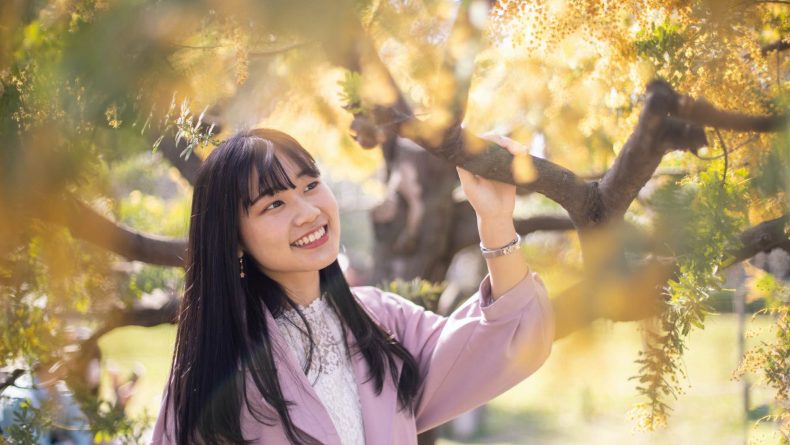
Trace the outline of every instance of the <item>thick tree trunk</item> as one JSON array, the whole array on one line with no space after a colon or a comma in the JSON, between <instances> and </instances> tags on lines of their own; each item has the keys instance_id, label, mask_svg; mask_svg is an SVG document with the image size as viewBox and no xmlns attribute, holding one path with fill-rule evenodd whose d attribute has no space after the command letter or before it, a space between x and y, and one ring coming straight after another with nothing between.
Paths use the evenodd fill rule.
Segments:
<instances>
[{"instance_id":1,"label":"thick tree trunk","mask_svg":"<svg viewBox=\"0 0 790 445\"><path fill-rule=\"evenodd\" d=\"M414 189L419 192L417 198L420 202L421 209L417 210L399 193L395 196L396 212L390 220L383 220L372 215L375 237L373 279L375 283L397 279L411 280L418 277L435 282L444 280L445 275L454 254L451 239L455 223L454 212L455 207L452 197L452 192L458 178L453 166L421 149L413 151L406 153L400 153L394 164L396 169L411 169L417 172L417 176L406 179L416 181ZM410 212L419 212L421 215L413 235L409 235L409 226Z\"/></svg>"}]
</instances>

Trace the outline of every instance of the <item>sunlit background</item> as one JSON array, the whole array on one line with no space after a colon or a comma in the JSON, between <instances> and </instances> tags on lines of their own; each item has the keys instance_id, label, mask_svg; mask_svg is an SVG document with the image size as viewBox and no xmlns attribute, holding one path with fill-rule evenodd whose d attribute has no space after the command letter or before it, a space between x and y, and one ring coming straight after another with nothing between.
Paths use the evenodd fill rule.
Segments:
<instances>
[{"instance_id":1,"label":"sunlit background","mask_svg":"<svg viewBox=\"0 0 790 445\"><path fill-rule=\"evenodd\" d=\"M177 266L188 227L192 187L188 176L220 140L239 129L266 126L289 132L315 155L342 208L344 256L351 281L429 293L426 286L403 287L392 274L377 282L376 230L369 214L389 195L387 158L380 146L365 150L355 139L354 119L380 107L393 107L401 94L419 123L401 129L401 135L429 142L440 141L464 98L463 128L471 134L497 133L523 142L529 152L594 181L610 168L639 121L649 81L664 78L678 93L703 98L720 109L755 115L787 115L790 6L785 2L695 0L575 1L288 1L7 0L0 5L0 345L0 419L7 443L21 443L62 420L63 409L56 404L27 404L31 373L46 391L61 390L86 414L95 441L146 442L169 370L176 328L164 320L123 317L173 305L183 290L183 269ZM786 124L781 132L707 131L707 147L669 152L624 217L632 231L609 234L626 246L624 257L635 262L652 255L672 258L682 275L666 287L682 346L668 348L667 368L658 374L639 365L640 353L652 347L650 332L661 332L660 318L624 323L601 320L555 343L550 361L533 376L464 421L441 428L438 443L563 444L787 443L789 431L790 321L788 317L790 258L785 224L783 245L723 269L743 230L788 214L790 136ZM586 266L575 230L544 230L527 235L524 252L554 297L581 280ZM461 250L446 278L471 295L483 273L477 251ZM568 216L560 205L540 194L520 195L515 217ZM516 181L528 183L537 174L529 157L521 154L507 167ZM653 395L638 389L641 378L659 375L676 394ZM668 405L657 410L651 399Z\"/></svg>"}]
</instances>

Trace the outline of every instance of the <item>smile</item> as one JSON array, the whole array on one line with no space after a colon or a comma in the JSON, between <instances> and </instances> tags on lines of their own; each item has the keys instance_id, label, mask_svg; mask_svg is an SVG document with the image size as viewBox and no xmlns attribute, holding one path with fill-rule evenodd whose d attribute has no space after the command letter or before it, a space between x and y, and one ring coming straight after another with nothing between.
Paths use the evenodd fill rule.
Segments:
<instances>
[{"instance_id":1,"label":"smile","mask_svg":"<svg viewBox=\"0 0 790 445\"><path fill-rule=\"evenodd\" d=\"M317 247L321 245L326 241L328 237L327 226L322 226L317 229L311 233L303 237L291 244L293 246L301 248L312 248Z\"/></svg>"}]
</instances>

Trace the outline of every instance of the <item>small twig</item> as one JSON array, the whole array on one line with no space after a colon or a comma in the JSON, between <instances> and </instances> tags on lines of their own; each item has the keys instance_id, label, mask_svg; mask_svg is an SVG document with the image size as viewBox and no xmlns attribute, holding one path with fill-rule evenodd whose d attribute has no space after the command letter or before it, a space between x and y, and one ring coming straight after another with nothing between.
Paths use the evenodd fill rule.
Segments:
<instances>
[{"instance_id":1,"label":"small twig","mask_svg":"<svg viewBox=\"0 0 790 445\"><path fill-rule=\"evenodd\" d=\"M716 160L726 156L729 153L733 153L739 149L744 147L758 138L758 136L754 135L745 141L730 149L727 153L723 152L719 155L708 157L696 155L698 159L708 161Z\"/></svg>"},{"instance_id":2,"label":"small twig","mask_svg":"<svg viewBox=\"0 0 790 445\"><path fill-rule=\"evenodd\" d=\"M728 150L725 142L718 127L714 129L720 143L722 147L724 159L724 168L722 177L721 188L723 190L726 183L726 179L728 167Z\"/></svg>"},{"instance_id":3,"label":"small twig","mask_svg":"<svg viewBox=\"0 0 790 445\"><path fill-rule=\"evenodd\" d=\"M275 55L299 48L308 44L308 42L298 42L293 44L284 46L284 47L274 49L261 51L253 51L248 53L249 56L268 56Z\"/></svg>"},{"instance_id":4,"label":"small twig","mask_svg":"<svg viewBox=\"0 0 790 445\"><path fill-rule=\"evenodd\" d=\"M184 49L206 50L224 48L228 47L228 45L214 45L200 46L190 45L178 43L170 43L170 45L176 47Z\"/></svg>"},{"instance_id":5,"label":"small twig","mask_svg":"<svg viewBox=\"0 0 790 445\"><path fill-rule=\"evenodd\" d=\"M266 56L279 54L285 52L307 45L307 42L299 42L282 47L260 51L249 52L248 55L253 56ZM183 49L204 50L213 50L232 47L232 45L215 45L199 46L176 43L171 43L171 46Z\"/></svg>"}]
</instances>

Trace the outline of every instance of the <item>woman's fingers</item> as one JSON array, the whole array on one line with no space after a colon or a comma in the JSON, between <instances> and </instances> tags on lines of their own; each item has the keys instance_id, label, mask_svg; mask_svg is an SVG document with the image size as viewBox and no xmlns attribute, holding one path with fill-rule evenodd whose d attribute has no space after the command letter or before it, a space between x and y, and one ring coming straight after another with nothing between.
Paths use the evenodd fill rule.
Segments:
<instances>
[{"instance_id":1,"label":"woman's fingers","mask_svg":"<svg viewBox=\"0 0 790 445\"><path fill-rule=\"evenodd\" d=\"M471 183L475 183L479 180L478 176L462 168L463 167L456 166L457 171L459 176L459 180L460 178L463 184L463 182Z\"/></svg>"},{"instance_id":2,"label":"woman's fingers","mask_svg":"<svg viewBox=\"0 0 790 445\"><path fill-rule=\"evenodd\" d=\"M512 139L504 136L491 133L480 136L484 139L494 143L501 146L509 151L512 155L524 154L528 152L526 145Z\"/></svg>"}]
</instances>

